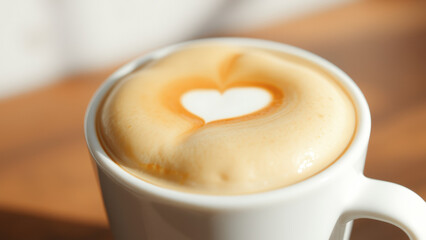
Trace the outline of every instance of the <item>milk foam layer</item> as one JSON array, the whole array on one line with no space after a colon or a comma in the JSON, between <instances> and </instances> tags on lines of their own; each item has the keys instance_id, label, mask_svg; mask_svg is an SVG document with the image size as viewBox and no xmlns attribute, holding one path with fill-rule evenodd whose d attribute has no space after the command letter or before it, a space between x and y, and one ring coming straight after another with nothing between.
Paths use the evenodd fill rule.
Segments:
<instances>
[{"instance_id":1,"label":"milk foam layer","mask_svg":"<svg viewBox=\"0 0 426 240\"><path fill-rule=\"evenodd\" d=\"M245 194L275 189L299 182L327 168L342 154L350 143L355 130L355 111L352 103L345 91L326 71L308 61L298 57L267 50L211 43L195 45L181 49L120 80L107 96L98 114L98 132L105 149L120 166L143 180L162 187L205 194ZM184 96L198 90L216 90L223 94L235 88L256 88L269 93L264 108L252 108L232 118L225 114L217 120L211 118L204 120L183 106ZM216 118L222 113L217 114L206 114Z\"/></svg>"}]
</instances>

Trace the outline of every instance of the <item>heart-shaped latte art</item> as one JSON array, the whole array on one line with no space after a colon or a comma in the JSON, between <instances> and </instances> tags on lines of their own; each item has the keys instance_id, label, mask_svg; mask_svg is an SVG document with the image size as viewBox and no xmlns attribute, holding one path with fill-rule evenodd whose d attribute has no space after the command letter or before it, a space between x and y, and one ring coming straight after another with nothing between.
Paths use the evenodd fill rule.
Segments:
<instances>
[{"instance_id":1,"label":"heart-shaped latte art","mask_svg":"<svg viewBox=\"0 0 426 240\"><path fill-rule=\"evenodd\" d=\"M191 90L183 94L180 100L183 107L191 113L203 119L206 123L214 121L239 117L256 112L264 108L270 104L272 100L272 96L267 90L256 87L233 87L221 93L217 90L211 89L197 89Z\"/></svg>"}]
</instances>

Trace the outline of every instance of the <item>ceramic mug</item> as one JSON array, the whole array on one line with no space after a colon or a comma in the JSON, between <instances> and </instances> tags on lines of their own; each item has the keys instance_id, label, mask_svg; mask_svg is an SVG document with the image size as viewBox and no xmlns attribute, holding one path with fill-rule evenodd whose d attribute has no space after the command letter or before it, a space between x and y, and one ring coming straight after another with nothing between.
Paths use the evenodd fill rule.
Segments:
<instances>
[{"instance_id":1,"label":"ceramic mug","mask_svg":"<svg viewBox=\"0 0 426 240\"><path fill-rule=\"evenodd\" d=\"M352 224L351 221L358 218L371 218L394 224L406 232L411 239L426 240L426 204L424 200L409 189L393 183L365 178L363 172L371 126L371 118L367 103L359 88L346 74L334 65L320 57L301 49L284 44L261 40L237 38L220 38L190 41L161 49L148 54L126 65L113 74L99 89L94 96L87 110L85 122L85 133L88 147L96 165L105 205L113 234L116 239L178 240L182 239L223 240L264 240L287 239L305 240L322 239L349 239ZM291 54L304 58L318 65L334 76L347 90L353 100L357 113L357 129L353 140L344 154L333 164L319 173L303 181L284 188L260 193L232 196L217 196L180 192L152 185L128 173L115 163L105 152L98 139L95 119L101 102L115 82L139 68L176 50L189 45L209 41L264 48Z\"/></svg>"}]
</instances>

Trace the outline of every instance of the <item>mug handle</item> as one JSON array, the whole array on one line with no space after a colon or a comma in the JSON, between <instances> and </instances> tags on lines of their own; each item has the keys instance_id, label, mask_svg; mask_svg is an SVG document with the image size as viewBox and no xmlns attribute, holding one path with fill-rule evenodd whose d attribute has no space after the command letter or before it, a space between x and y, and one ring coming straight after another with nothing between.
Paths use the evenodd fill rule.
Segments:
<instances>
[{"instance_id":1,"label":"mug handle","mask_svg":"<svg viewBox=\"0 0 426 240\"><path fill-rule=\"evenodd\" d=\"M359 218L368 218L386 222L394 225L400 228L408 235L411 240L426 240L426 202L418 195L407 188L397 184L389 182L371 179L361 175L356 182L359 183L358 188L353 189L353 194L346 209L338 221L340 226L337 227L340 231L338 239L344 239L344 231L346 223Z\"/></svg>"}]
</instances>

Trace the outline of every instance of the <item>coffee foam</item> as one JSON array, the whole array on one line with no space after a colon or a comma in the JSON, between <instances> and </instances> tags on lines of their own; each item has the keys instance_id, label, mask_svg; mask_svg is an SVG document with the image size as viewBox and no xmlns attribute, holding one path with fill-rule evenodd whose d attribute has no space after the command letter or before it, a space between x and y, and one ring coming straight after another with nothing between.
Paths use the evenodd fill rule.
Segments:
<instances>
[{"instance_id":1,"label":"coffee foam","mask_svg":"<svg viewBox=\"0 0 426 240\"><path fill-rule=\"evenodd\" d=\"M114 87L106 98L98 116L98 132L105 148L116 162L126 170L144 180L163 187L206 194L240 194L258 192L279 188L301 181L323 170L335 161L349 145L355 130L355 111L351 101L345 92L328 73L310 62L294 56L258 49L229 46L218 44L203 44L184 48L173 53L123 79ZM225 102L231 101L224 96L236 89L250 89L261 94L235 105L225 103L227 110L219 105L207 111L202 107L194 111L198 101L191 98L204 90L204 98L210 94L225 97ZM245 94L234 94L236 103Z\"/></svg>"}]
</instances>

